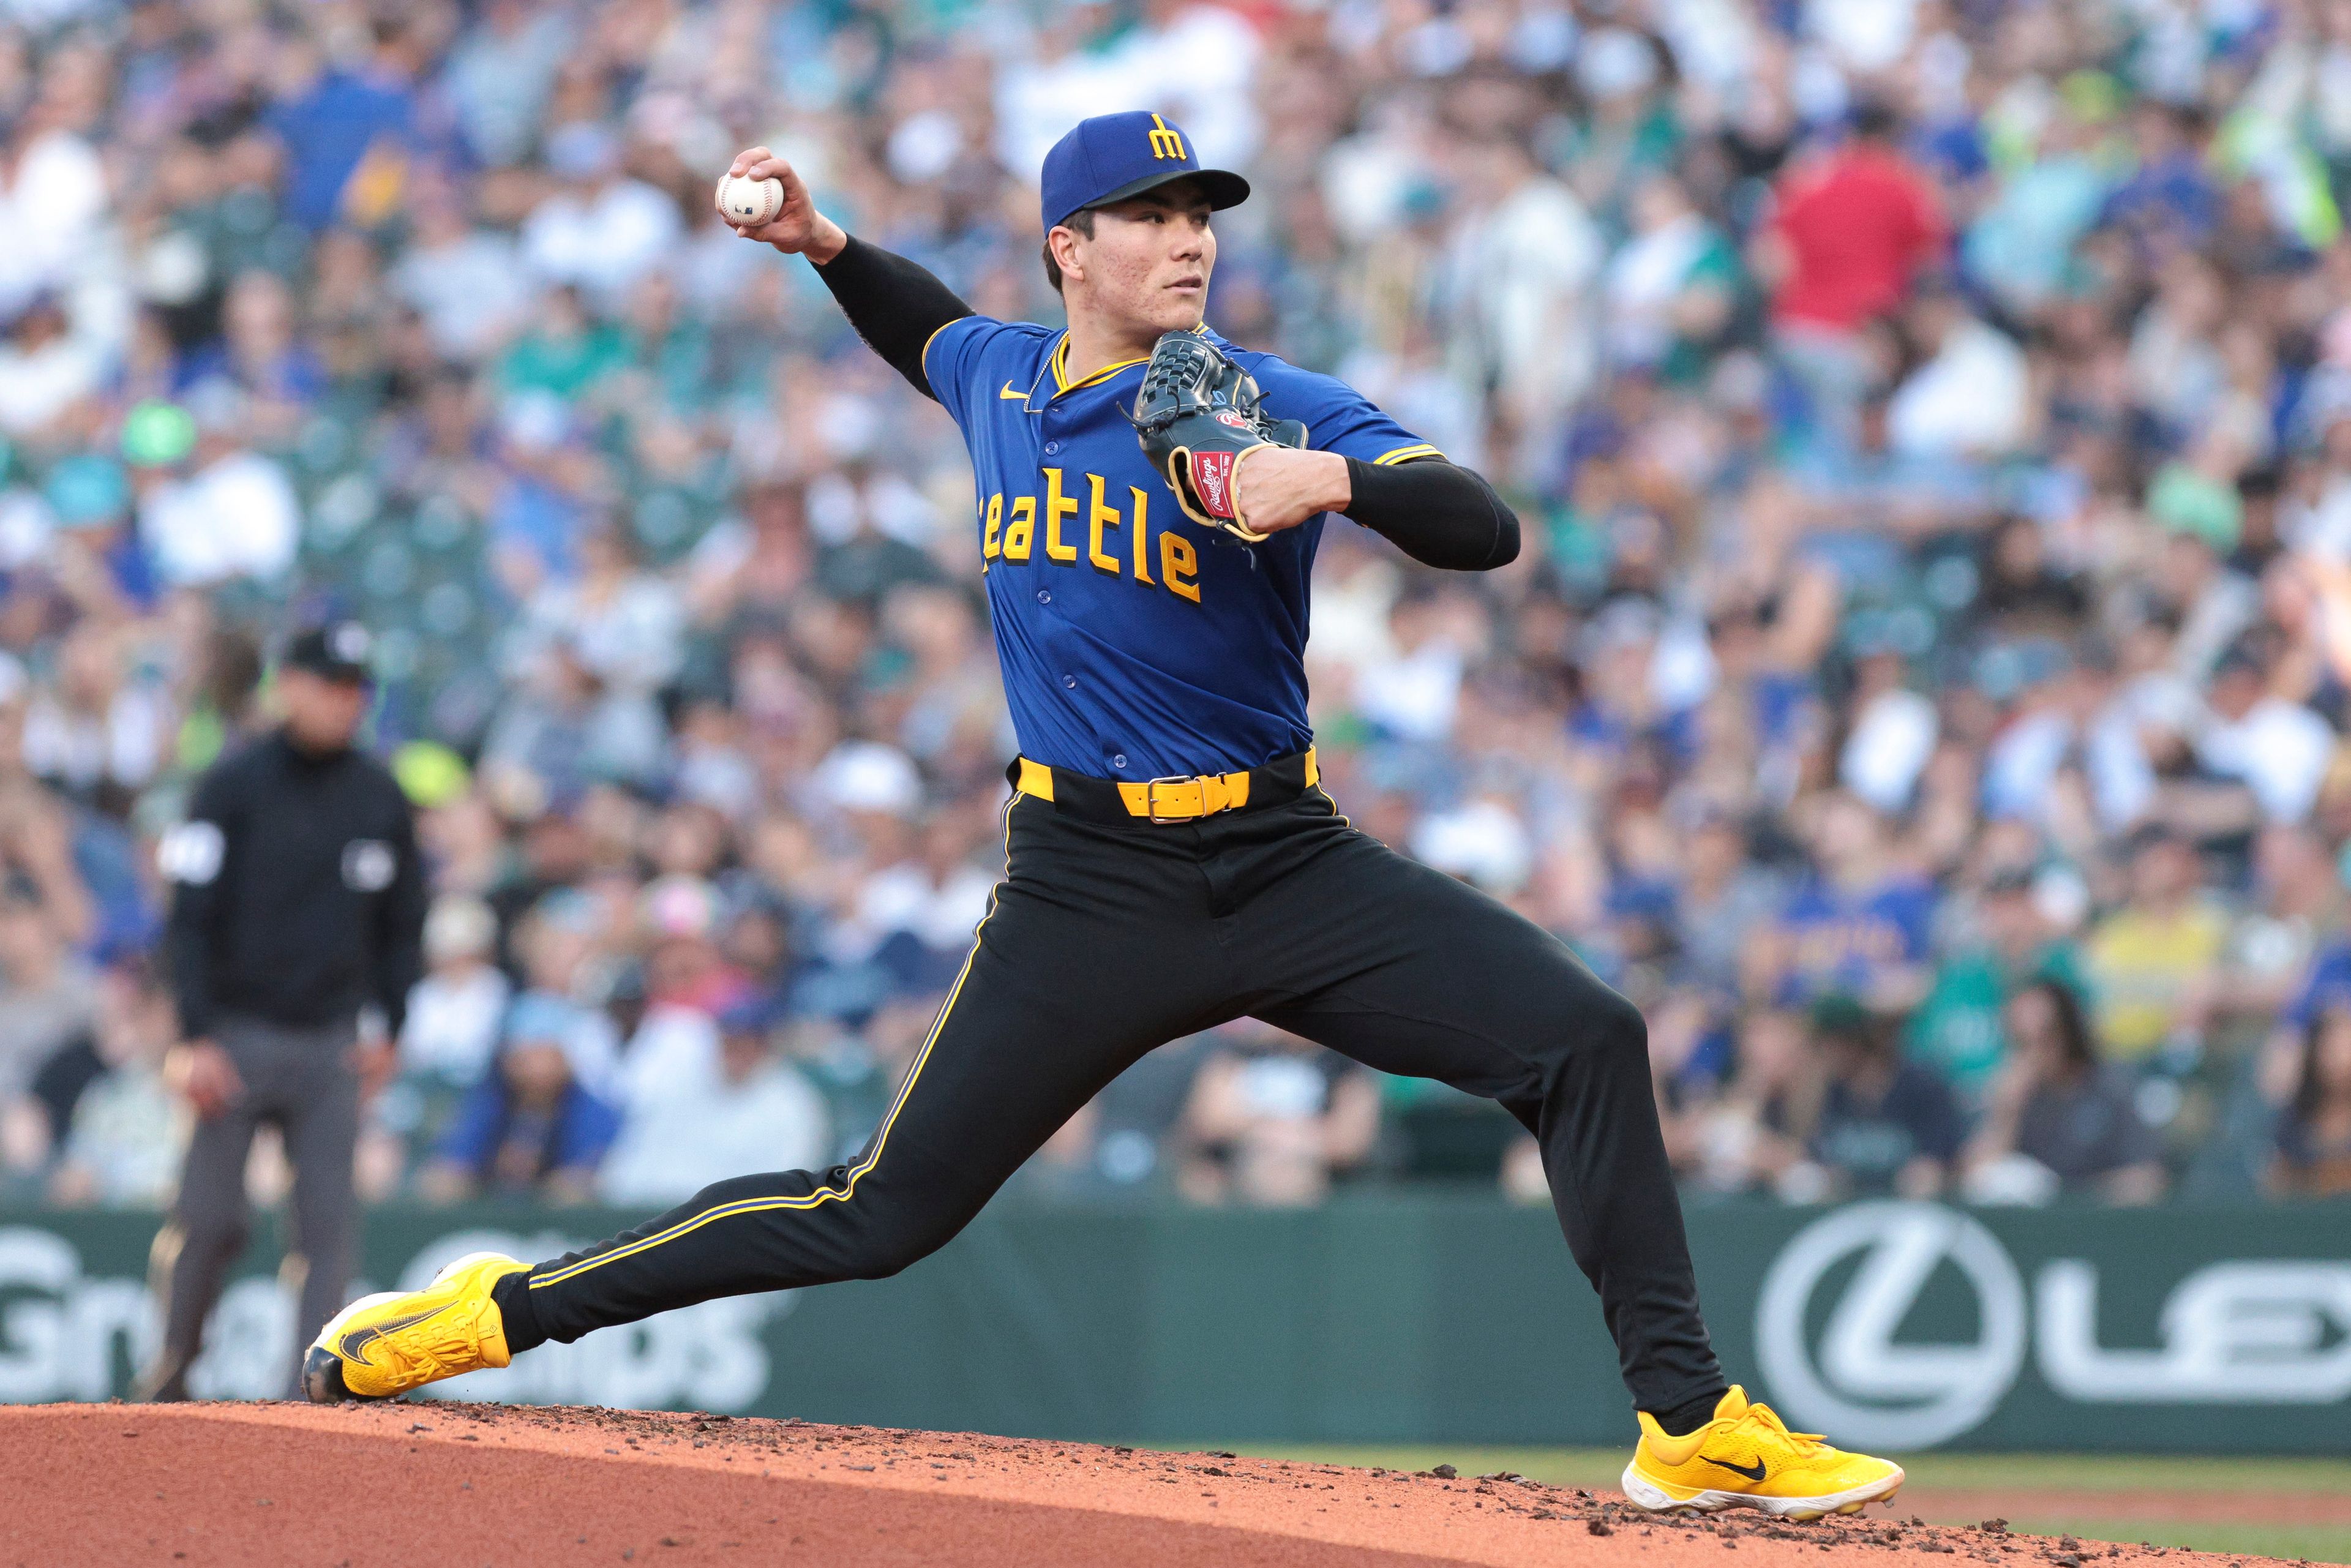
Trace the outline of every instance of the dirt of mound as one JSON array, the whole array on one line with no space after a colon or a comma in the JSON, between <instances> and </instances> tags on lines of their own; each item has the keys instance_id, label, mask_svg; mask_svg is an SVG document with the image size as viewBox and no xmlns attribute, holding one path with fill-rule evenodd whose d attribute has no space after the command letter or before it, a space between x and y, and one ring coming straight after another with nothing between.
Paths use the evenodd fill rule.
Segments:
<instances>
[{"instance_id":1,"label":"dirt of mound","mask_svg":"<svg viewBox=\"0 0 2351 1568\"><path fill-rule=\"evenodd\" d=\"M2025 1493L2003 1494L1983 1490L1905 1488L1900 1511L1942 1521L1980 1519L1995 1511L2019 1517L2128 1520L2155 1524L2239 1524L2289 1528L2351 1526L2351 1494L2314 1490L2304 1491L2124 1489L2034 1489Z\"/></svg>"},{"instance_id":2,"label":"dirt of mound","mask_svg":"<svg viewBox=\"0 0 2351 1568\"><path fill-rule=\"evenodd\" d=\"M1791 1568L1827 1552L1891 1568L1948 1555L2022 1568L2119 1568L2167 1558L2166 1568L2251 1562L2170 1551L1917 1524L1899 1509L1795 1527L1743 1512L1691 1521L1639 1515L1614 1494L1490 1477L1399 1472L962 1435L579 1408L533 1409L420 1402L386 1405L62 1406L0 1410L0 1568L96 1568L141 1563L273 1568L310 1565L643 1563L654 1568L720 1563L1191 1565L1238 1568L1575 1563L1592 1568L1687 1568L1737 1550L1742 1568Z\"/></svg>"}]
</instances>

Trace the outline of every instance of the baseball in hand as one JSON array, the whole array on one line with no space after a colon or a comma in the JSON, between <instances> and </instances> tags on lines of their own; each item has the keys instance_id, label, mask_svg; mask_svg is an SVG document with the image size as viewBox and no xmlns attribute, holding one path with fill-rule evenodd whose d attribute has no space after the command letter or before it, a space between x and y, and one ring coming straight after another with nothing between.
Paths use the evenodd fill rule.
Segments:
<instances>
[{"instance_id":1,"label":"baseball in hand","mask_svg":"<svg viewBox=\"0 0 2351 1568\"><path fill-rule=\"evenodd\" d=\"M785 188L780 179L754 179L729 174L719 179L716 192L716 208L729 224L747 228L758 228L775 220L781 213L785 200Z\"/></svg>"}]
</instances>

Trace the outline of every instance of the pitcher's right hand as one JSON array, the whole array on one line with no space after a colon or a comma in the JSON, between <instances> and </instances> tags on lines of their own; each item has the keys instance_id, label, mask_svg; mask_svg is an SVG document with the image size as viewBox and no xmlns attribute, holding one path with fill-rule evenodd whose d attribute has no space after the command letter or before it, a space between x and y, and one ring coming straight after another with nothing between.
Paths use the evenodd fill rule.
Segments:
<instances>
[{"instance_id":1,"label":"pitcher's right hand","mask_svg":"<svg viewBox=\"0 0 2351 1568\"><path fill-rule=\"evenodd\" d=\"M777 180L784 185L784 203L777 217L761 226L733 225L742 236L764 243L788 255L804 255L819 266L836 257L848 242L845 231L816 210L809 189L787 160L762 145L738 152L728 169L729 176Z\"/></svg>"}]
</instances>

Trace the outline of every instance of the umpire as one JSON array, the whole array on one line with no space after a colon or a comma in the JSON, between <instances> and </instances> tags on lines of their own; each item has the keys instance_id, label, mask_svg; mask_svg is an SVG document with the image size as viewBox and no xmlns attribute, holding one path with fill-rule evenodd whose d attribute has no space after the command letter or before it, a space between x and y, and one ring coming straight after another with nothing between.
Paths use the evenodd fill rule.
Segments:
<instances>
[{"instance_id":1,"label":"umpire","mask_svg":"<svg viewBox=\"0 0 2351 1568\"><path fill-rule=\"evenodd\" d=\"M419 966L425 895L409 806L390 771L351 744L369 704L371 636L363 626L344 621L300 632L289 643L276 676L280 723L216 763L199 782L187 817L159 845L159 869L174 888L165 944L183 1043L172 1055L172 1078L199 1116L174 1207L154 1247L152 1275L165 1322L159 1354L140 1383L148 1400L183 1400L204 1327L249 1235L245 1169L255 1132L265 1121L279 1128L294 1172L292 1241L283 1281L300 1297L296 1345L307 1345L340 1303L351 1268L357 1222L352 1167L363 1082L385 1069ZM370 1002L381 1010L389 1033L360 1043L360 1017Z\"/></svg>"}]
</instances>

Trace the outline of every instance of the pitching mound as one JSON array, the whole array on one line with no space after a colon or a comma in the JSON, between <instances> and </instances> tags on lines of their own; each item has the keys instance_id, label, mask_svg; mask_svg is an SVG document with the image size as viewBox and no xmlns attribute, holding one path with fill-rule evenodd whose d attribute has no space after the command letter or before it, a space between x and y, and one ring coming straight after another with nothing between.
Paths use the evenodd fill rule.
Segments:
<instances>
[{"instance_id":1,"label":"pitching mound","mask_svg":"<svg viewBox=\"0 0 2351 1568\"><path fill-rule=\"evenodd\" d=\"M0 1563L60 1568L155 1563L266 1568L293 1565L644 1563L658 1568L712 1563L1215 1565L1228 1568L1457 1563L1685 1568L1737 1549L1741 1568L1792 1568L1827 1551L1885 1565L1954 1554L2019 1568L2107 1568L2162 1557L2170 1568L2247 1561L2153 1549L1912 1524L1899 1508L1796 1527L1743 1511L1693 1523L1632 1513L1616 1495L1493 1478L1420 1474L956 1435L584 1408L530 1409L422 1402L389 1405L56 1406L0 1411Z\"/></svg>"}]
</instances>

